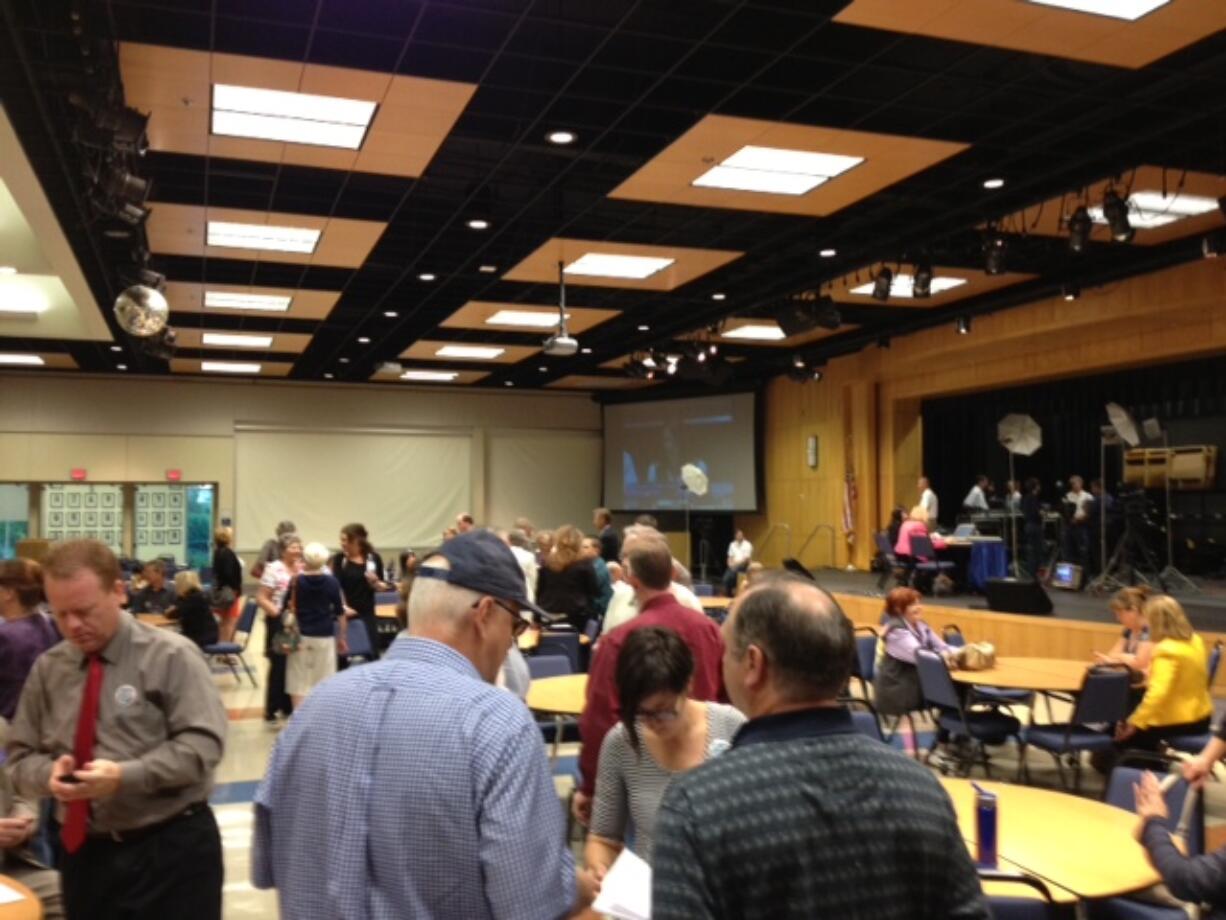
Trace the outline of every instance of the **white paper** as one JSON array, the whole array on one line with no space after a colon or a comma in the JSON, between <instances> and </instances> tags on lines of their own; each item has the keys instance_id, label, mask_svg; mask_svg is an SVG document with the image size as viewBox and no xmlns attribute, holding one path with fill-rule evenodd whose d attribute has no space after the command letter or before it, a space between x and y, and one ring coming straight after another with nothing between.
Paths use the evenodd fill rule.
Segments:
<instances>
[{"instance_id":1,"label":"white paper","mask_svg":"<svg viewBox=\"0 0 1226 920\"><path fill-rule=\"evenodd\" d=\"M26 900L25 896L21 893L1 882L0 883L0 905L22 902Z\"/></svg>"},{"instance_id":2,"label":"white paper","mask_svg":"<svg viewBox=\"0 0 1226 920\"><path fill-rule=\"evenodd\" d=\"M652 875L651 867L628 848L624 848L608 871L601 885L601 890L593 905L593 910L620 920L650 920Z\"/></svg>"}]
</instances>

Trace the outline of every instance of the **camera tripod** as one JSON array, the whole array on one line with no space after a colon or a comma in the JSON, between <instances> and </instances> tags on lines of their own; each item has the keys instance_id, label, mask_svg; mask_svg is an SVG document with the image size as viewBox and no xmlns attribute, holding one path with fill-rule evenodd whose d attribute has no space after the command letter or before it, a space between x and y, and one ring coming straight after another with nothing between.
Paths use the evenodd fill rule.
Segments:
<instances>
[{"instance_id":1,"label":"camera tripod","mask_svg":"<svg viewBox=\"0 0 1226 920\"><path fill-rule=\"evenodd\" d=\"M1146 543L1138 527L1135 514L1126 514L1123 533L1118 540L1109 561L1105 562L1103 571L1093 579L1088 586L1090 591L1097 594L1109 593L1138 582L1147 586L1166 588L1157 558ZM1129 581L1122 580L1125 573L1130 577Z\"/></svg>"}]
</instances>

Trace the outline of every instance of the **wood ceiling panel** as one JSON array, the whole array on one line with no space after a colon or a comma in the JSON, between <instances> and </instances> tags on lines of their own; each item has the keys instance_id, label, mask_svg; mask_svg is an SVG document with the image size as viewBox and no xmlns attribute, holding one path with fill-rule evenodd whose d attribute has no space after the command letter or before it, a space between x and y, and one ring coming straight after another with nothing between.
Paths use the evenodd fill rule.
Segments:
<instances>
[{"instance_id":1,"label":"wood ceiling panel","mask_svg":"<svg viewBox=\"0 0 1226 920\"><path fill-rule=\"evenodd\" d=\"M285 318L289 319L322 320L328 316L340 296L340 291L330 291L217 284L203 284L167 281L166 296L173 312L213 314L269 319ZM235 294L249 294L291 297L289 309L285 311L272 311L203 307L205 290Z\"/></svg>"},{"instance_id":2,"label":"wood ceiling panel","mask_svg":"<svg viewBox=\"0 0 1226 920\"><path fill-rule=\"evenodd\" d=\"M405 359L446 362L457 365L480 364L513 364L539 353L538 348L528 346L494 345L478 342L450 342L424 339L416 342L399 355ZM448 346L493 347L503 349L502 354L492 358L467 359L437 354L438 350Z\"/></svg>"},{"instance_id":3,"label":"wood ceiling panel","mask_svg":"<svg viewBox=\"0 0 1226 920\"><path fill-rule=\"evenodd\" d=\"M441 323L441 327L487 331L491 330L529 333L536 332L547 336L552 330L546 327L528 327L519 325L491 324L486 321L502 310L528 312L551 318L556 322L558 315L557 307L529 304L470 301ZM578 335L618 315L619 311L567 306L566 311L568 332Z\"/></svg>"},{"instance_id":4,"label":"wood ceiling panel","mask_svg":"<svg viewBox=\"0 0 1226 920\"><path fill-rule=\"evenodd\" d=\"M556 389L601 390L621 390L638 389L655 385L658 381L626 377L608 377L592 375L569 375L550 382L546 387Z\"/></svg>"},{"instance_id":5,"label":"wood ceiling panel","mask_svg":"<svg viewBox=\"0 0 1226 920\"><path fill-rule=\"evenodd\" d=\"M176 344L178 348L201 349L215 348L237 354L250 352L253 360L258 360L261 355L269 353L286 354L301 354L312 341L312 336L307 334L278 332L271 333L247 330L202 329L191 327L176 328ZM272 344L265 348L249 348L231 345L213 345L204 343L203 339L204 333L217 333L229 335L242 335L267 336L272 338Z\"/></svg>"},{"instance_id":6,"label":"wood ceiling panel","mask_svg":"<svg viewBox=\"0 0 1226 920\"><path fill-rule=\"evenodd\" d=\"M587 253L654 257L674 259L673 264L644 279L616 278L566 274L567 284L663 291L670 291L739 258L744 253L722 250L559 238L555 237L545 243L503 276L504 280L552 283L557 281L559 260L568 265Z\"/></svg>"},{"instance_id":7,"label":"wood ceiling panel","mask_svg":"<svg viewBox=\"0 0 1226 920\"><path fill-rule=\"evenodd\" d=\"M276 362L264 361L254 357L238 362L230 362L230 359L220 359L172 358L169 362L172 373L179 374L200 374L214 379L239 378L255 376L270 377L287 377L292 369L292 364L287 362ZM205 360L211 361L216 360L231 363L252 363L259 364L262 370L257 374L250 374L204 371L201 364Z\"/></svg>"},{"instance_id":8,"label":"wood ceiling panel","mask_svg":"<svg viewBox=\"0 0 1226 920\"><path fill-rule=\"evenodd\" d=\"M469 385L479 382L488 376L488 372L449 367L445 369L441 368L405 367L398 371L385 370L380 366L370 377L371 381L379 382L396 383L406 386L430 386L434 385L445 386ZM402 379L401 375L406 371L412 370L428 370L432 371L445 370L449 373L456 373L456 378L451 381L408 380Z\"/></svg>"}]
</instances>

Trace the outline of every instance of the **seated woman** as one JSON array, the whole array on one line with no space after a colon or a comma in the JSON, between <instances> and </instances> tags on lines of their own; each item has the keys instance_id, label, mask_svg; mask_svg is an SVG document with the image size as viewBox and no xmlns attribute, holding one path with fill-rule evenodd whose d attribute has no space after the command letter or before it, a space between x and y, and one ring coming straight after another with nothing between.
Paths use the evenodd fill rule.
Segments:
<instances>
[{"instance_id":1,"label":"seated woman","mask_svg":"<svg viewBox=\"0 0 1226 920\"><path fill-rule=\"evenodd\" d=\"M217 643L219 636L219 627L208 598L204 593L197 572L190 570L184 570L177 573L174 578L175 605L167 610L167 617L178 620L182 634L197 644L200 648Z\"/></svg>"},{"instance_id":2,"label":"seated woman","mask_svg":"<svg viewBox=\"0 0 1226 920\"><path fill-rule=\"evenodd\" d=\"M911 539L913 535L930 537L934 549L940 550L946 547L945 541L936 533L929 533L929 524L927 512L920 504L911 509L906 520L900 526L897 540L894 546L894 550L897 555L914 559L916 555L912 552ZM920 559L920 561L933 561L926 559Z\"/></svg>"},{"instance_id":3,"label":"seated woman","mask_svg":"<svg viewBox=\"0 0 1226 920\"><path fill-rule=\"evenodd\" d=\"M885 715L903 715L923 708L923 699L916 664L916 654L921 648L947 656L952 649L923 620L919 593L912 588L896 588L887 595L883 622L884 630L879 648L874 677L874 703L879 712Z\"/></svg>"},{"instance_id":4,"label":"seated woman","mask_svg":"<svg viewBox=\"0 0 1226 920\"><path fill-rule=\"evenodd\" d=\"M1146 691L1140 703L1116 733L1117 749L1156 750L1160 742L1175 736L1207 733L1213 709L1209 693L1206 653L1203 641L1193 630L1180 604L1168 595L1156 595L1145 602L1144 617L1148 621L1153 647Z\"/></svg>"},{"instance_id":5,"label":"seated woman","mask_svg":"<svg viewBox=\"0 0 1226 920\"><path fill-rule=\"evenodd\" d=\"M1096 662L1106 664L1122 664L1128 667L1132 676L1133 694L1132 709L1142 700L1153 650L1149 627L1145 620L1143 607L1153 593L1149 588L1142 586L1121 588L1113 597L1110 603L1111 609L1117 620L1124 628L1120 636L1107 653L1094 653Z\"/></svg>"},{"instance_id":6,"label":"seated woman","mask_svg":"<svg viewBox=\"0 0 1226 920\"><path fill-rule=\"evenodd\" d=\"M675 775L695 767L725 749L746 718L731 705L694 701L689 695L694 668L693 653L674 631L658 627L644 627L633 632L627 639L618 660L616 672L621 721L608 731L601 746L590 825L585 851L586 866L599 874L610 867L627 842L628 831L633 824L633 851L650 863L657 811L667 787Z\"/></svg>"}]
</instances>

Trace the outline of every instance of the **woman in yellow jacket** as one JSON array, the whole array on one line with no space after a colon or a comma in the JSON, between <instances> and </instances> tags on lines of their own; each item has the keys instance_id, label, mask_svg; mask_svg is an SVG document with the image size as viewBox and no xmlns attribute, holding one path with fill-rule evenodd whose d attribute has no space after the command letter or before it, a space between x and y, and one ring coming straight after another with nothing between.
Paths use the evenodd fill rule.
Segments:
<instances>
[{"instance_id":1,"label":"woman in yellow jacket","mask_svg":"<svg viewBox=\"0 0 1226 920\"><path fill-rule=\"evenodd\" d=\"M1174 736L1207 733L1213 709L1208 688L1207 657L1203 641L1193 630L1180 604L1168 595L1157 595L1146 600L1144 611L1153 645L1148 681L1144 697L1116 734L1117 745L1121 748L1156 750L1160 742Z\"/></svg>"}]
</instances>

